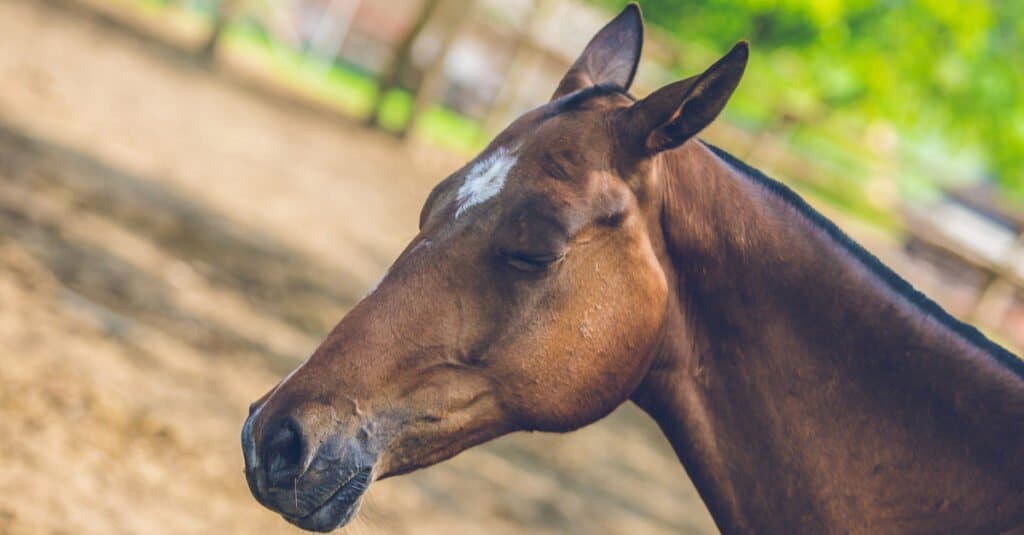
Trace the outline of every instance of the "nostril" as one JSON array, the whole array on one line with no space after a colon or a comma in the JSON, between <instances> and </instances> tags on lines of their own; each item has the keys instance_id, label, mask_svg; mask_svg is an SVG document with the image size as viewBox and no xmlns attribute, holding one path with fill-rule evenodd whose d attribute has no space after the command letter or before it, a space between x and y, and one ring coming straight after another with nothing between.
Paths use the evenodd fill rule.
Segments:
<instances>
[{"instance_id":1,"label":"nostril","mask_svg":"<svg viewBox=\"0 0 1024 535\"><path fill-rule=\"evenodd\" d=\"M305 444L297 423L293 420L287 420L272 436L266 444L264 451L264 458L267 468L268 481L272 486L283 487L292 485L301 472L305 453Z\"/></svg>"}]
</instances>

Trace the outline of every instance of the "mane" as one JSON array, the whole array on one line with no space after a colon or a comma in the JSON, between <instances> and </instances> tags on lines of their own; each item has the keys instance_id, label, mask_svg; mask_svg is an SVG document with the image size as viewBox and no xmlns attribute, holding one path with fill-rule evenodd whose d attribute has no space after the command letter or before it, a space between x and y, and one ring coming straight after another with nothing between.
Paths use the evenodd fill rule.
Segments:
<instances>
[{"instance_id":1,"label":"mane","mask_svg":"<svg viewBox=\"0 0 1024 535\"><path fill-rule=\"evenodd\" d=\"M551 117L560 114L578 110L587 102L596 98L612 95L618 95L626 97L632 101L636 101L636 98L625 89L614 84L609 84L604 83L589 86L569 94L563 96L551 102L548 107L545 117Z\"/></svg>"},{"instance_id":2,"label":"mane","mask_svg":"<svg viewBox=\"0 0 1024 535\"><path fill-rule=\"evenodd\" d=\"M727 164L750 179L758 183L804 215L807 219L823 231L881 279L890 288L913 304L923 313L929 316L992 356L1019 377L1024 378L1024 361L1006 349L992 341L974 327L958 320L896 273L890 268L848 236L831 221L813 208L790 188L778 181L771 178L725 151L702 140L700 141Z\"/></svg>"}]
</instances>

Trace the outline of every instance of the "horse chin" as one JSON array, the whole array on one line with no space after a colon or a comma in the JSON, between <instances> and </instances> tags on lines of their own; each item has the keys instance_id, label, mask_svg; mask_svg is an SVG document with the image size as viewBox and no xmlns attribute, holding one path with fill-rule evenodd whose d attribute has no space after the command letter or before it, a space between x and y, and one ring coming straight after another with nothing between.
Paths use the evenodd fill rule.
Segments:
<instances>
[{"instance_id":1,"label":"horse chin","mask_svg":"<svg viewBox=\"0 0 1024 535\"><path fill-rule=\"evenodd\" d=\"M358 472L348 481L342 485L321 505L307 515L300 517L294 517L287 515L282 515L284 519L296 526L309 531L328 532L348 524L356 515L359 509L362 497L368 488L372 480L372 469L365 469Z\"/></svg>"}]
</instances>

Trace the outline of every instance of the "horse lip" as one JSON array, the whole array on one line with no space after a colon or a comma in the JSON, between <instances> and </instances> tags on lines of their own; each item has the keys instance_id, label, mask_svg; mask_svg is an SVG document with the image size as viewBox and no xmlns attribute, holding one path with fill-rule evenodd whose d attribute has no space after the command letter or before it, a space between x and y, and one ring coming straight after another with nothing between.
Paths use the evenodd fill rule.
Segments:
<instances>
[{"instance_id":1,"label":"horse lip","mask_svg":"<svg viewBox=\"0 0 1024 535\"><path fill-rule=\"evenodd\" d=\"M372 467L357 470L345 481L321 504L308 514L298 517L282 514L287 521L301 528L314 531L327 532L342 526L353 518L356 507L372 480ZM345 499L344 507L339 513L333 514L334 518L321 518L328 510L342 499Z\"/></svg>"}]
</instances>

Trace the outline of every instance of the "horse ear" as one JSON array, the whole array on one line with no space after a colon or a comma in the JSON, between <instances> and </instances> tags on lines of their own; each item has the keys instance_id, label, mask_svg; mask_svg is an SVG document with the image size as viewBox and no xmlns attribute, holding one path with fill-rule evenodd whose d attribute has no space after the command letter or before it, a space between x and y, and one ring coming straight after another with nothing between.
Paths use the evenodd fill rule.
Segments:
<instances>
[{"instance_id":1,"label":"horse ear","mask_svg":"<svg viewBox=\"0 0 1024 535\"><path fill-rule=\"evenodd\" d=\"M643 24L640 9L635 3L631 3L616 17L599 31L591 40L581 54L566 73L552 96L552 100L589 86L601 84L610 84L626 90L630 87L640 58L643 40Z\"/></svg>"},{"instance_id":2,"label":"horse ear","mask_svg":"<svg viewBox=\"0 0 1024 535\"><path fill-rule=\"evenodd\" d=\"M665 86L634 105L621 116L629 138L637 141L641 151L648 155L677 147L696 135L717 117L738 85L746 66L750 47L744 40L734 46L731 51L700 75Z\"/></svg>"}]
</instances>

